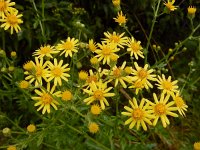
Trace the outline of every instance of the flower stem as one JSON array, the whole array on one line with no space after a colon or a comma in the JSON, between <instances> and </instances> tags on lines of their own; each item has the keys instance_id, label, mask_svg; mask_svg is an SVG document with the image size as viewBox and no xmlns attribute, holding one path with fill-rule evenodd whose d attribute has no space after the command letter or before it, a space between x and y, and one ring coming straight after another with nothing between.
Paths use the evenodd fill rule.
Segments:
<instances>
[{"instance_id":1,"label":"flower stem","mask_svg":"<svg viewBox=\"0 0 200 150\"><path fill-rule=\"evenodd\" d=\"M146 52L144 53L145 55L145 65L147 62L148 49L150 45L150 40L151 40L154 27L158 13L158 12L160 5L161 0L158 0L158 2L156 10L154 14L154 18L153 18L151 27L149 36L147 41Z\"/></svg>"}]
</instances>

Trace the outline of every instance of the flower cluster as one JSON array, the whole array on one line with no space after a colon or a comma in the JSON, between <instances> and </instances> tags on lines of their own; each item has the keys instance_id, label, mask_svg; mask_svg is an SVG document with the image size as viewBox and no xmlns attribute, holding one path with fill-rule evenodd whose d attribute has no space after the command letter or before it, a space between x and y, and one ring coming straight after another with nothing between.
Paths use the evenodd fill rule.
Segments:
<instances>
[{"instance_id":1,"label":"flower cluster","mask_svg":"<svg viewBox=\"0 0 200 150\"><path fill-rule=\"evenodd\" d=\"M10 0L0 0L0 22L2 22L1 26L0 27L4 28L4 30L6 30L10 28L11 32L9 33L13 34L13 31L14 29L17 34L21 29L19 25L20 24L24 23L23 22L21 18L23 15L18 13L18 11L15 7L14 9L15 2L11 2Z\"/></svg>"}]
</instances>

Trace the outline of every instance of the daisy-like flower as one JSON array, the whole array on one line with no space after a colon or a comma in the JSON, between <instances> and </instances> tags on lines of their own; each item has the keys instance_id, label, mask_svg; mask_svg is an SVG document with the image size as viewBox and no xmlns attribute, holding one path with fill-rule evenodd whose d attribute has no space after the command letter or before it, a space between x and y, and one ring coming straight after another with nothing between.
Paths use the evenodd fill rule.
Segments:
<instances>
[{"instance_id":1,"label":"daisy-like flower","mask_svg":"<svg viewBox=\"0 0 200 150\"><path fill-rule=\"evenodd\" d=\"M17 150L16 146L12 145L11 145L6 149L9 150Z\"/></svg>"},{"instance_id":2,"label":"daisy-like flower","mask_svg":"<svg viewBox=\"0 0 200 150\"><path fill-rule=\"evenodd\" d=\"M5 13L12 11L14 9L16 8L11 7L15 5L15 2L10 2L10 0L0 0L0 17L3 18L5 17Z\"/></svg>"},{"instance_id":3,"label":"daisy-like flower","mask_svg":"<svg viewBox=\"0 0 200 150\"><path fill-rule=\"evenodd\" d=\"M128 82L129 83L131 82L130 78L131 78L125 71L124 69L126 65L126 61L124 61L121 67L114 66L112 69L111 73L110 70L106 70L105 74L110 76L110 78L109 82L113 80L115 80L115 87L117 86L120 81L120 85L121 84L123 88L127 88L127 86L125 82L124 81Z\"/></svg>"},{"instance_id":4,"label":"daisy-like flower","mask_svg":"<svg viewBox=\"0 0 200 150\"><path fill-rule=\"evenodd\" d=\"M47 79L49 72L47 66L48 62L46 61L44 64L43 58L39 59L40 58L35 57L35 64L33 61L29 62L29 65L32 65L32 69L24 72L25 75L27 75L27 77L25 77L25 80L29 80L29 83L33 83L31 82L35 81L35 86L38 86L39 84L42 85L42 79L43 79L47 82L48 82Z\"/></svg>"},{"instance_id":5,"label":"daisy-like flower","mask_svg":"<svg viewBox=\"0 0 200 150\"><path fill-rule=\"evenodd\" d=\"M110 62L110 58L113 54L114 55L118 58L119 57L116 53L115 55L115 52L119 51L119 50L116 45L117 44L111 43L101 43L103 44L98 43L98 47L101 49L98 49L94 52L98 54L99 55L94 56L98 58L98 62L99 61L103 60L103 64L107 63L108 65Z\"/></svg>"},{"instance_id":6,"label":"daisy-like flower","mask_svg":"<svg viewBox=\"0 0 200 150\"><path fill-rule=\"evenodd\" d=\"M62 51L60 55L60 56L64 54L65 54L65 57L69 57L68 56L72 57L72 52L76 53L78 52L78 48L77 48L79 40L77 39L68 37L65 42L64 40L63 42L61 39L61 43L56 46L56 49L60 51Z\"/></svg>"},{"instance_id":7,"label":"daisy-like flower","mask_svg":"<svg viewBox=\"0 0 200 150\"><path fill-rule=\"evenodd\" d=\"M125 25L127 21L125 14L124 16L121 10L119 13L118 11L118 15L117 18L113 18L115 21L116 22L121 26Z\"/></svg>"},{"instance_id":8,"label":"daisy-like flower","mask_svg":"<svg viewBox=\"0 0 200 150\"><path fill-rule=\"evenodd\" d=\"M177 6L174 6L175 0L169 0L166 2L164 2L164 4L169 11L173 11L177 9Z\"/></svg>"},{"instance_id":9,"label":"daisy-like flower","mask_svg":"<svg viewBox=\"0 0 200 150\"><path fill-rule=\"evenodd\" d=\"M166 93L172 95L172 93L177 93L178 91L177 81L178 82L177 80L173 81L171 81L171 76L170 76L166 79L164 74L162 74L162 79L159 75L157 80L158 84L155 84L159 87L157 88L163 91L163 93Z\"/></svg>"},{"instance_id":10,"label":"daisy-like flower","mask_svg":"<svg viewBox=\"0 0 200 150\"><path fill-rule=\"evenodd\" d=\"M193 15L196 13L196 7L194 6L190 6L186 9L188 10L188 14Z\"/></svg>"},{"instance_id":11,"label":"daisy-like flower","mask_svg":"<svg viewBox=\"0 0 200 150\"><path fill-rule=\"evenodd\" d=\"M125 48L122 46L126 45L128 38L127 37L123 37L125 33L119 34L115 32L112 33L112 34L108 32L104 32L104 35L107 37L103 39L106 43L112 43L113 42L114 43L121 48Z\"/></svg>"},{"instance_id":12,"label":"daisy-like flower","mask_svg":"<svg viewBox=\"0 0 200 150\"><path fill-rule=\"evenodd\" d=\"M159 118L160 118L163 126L165 128L170 124L169 119L168 120L167 115L174 117L178 117L178 115L172 111L177 111L177 107L175 105L174 107L175 103L174 101L168 102L168 101L170 97L170 95L166 95L166 98L164 93L162 93L160 98L158 101L158 98L156 94L154 93L153 92L153 96L155 103L150 102L152 101L146 100L150 105L149 108L153 113L155 116L155 118L153 122L154 127L157 123Z\"/></svg>"},{"instance_id":13,"label":"daisy-like flower","mask_svg":"<svg viewBox=\"0 0 200 150\"><path fill-rule=\"evenodd\" d=\"M36 126L33 124L31 124L27 126L27 131L30 133L32 133L36 131Z\"/></svg>"},{"instance_id":14,"label":"daisy-like flower","mask_svg":"<svg viewBox=\"0 0 200 150\"><path fill-rule=\"evenodd\" d=\"M94 39L90 39L88 45L88 47L91 52L95 52L97 49L97 44L92 40Z\"/></svg>"},{"instance_id":15,"label":"daisy-like flower","mask_svg":"<svg viewBox=\"0 0 200 150\"><path fill-rule=\"evenodd\" d=\"M68 90L66 90L62 92L62 100L64 101L68 101L72 100L73 96L71 92Z\"/></svg>"},{"instance_id":16,"label":"daisy-like flower","mask_svg":"<svg viewBox=\"0 0 200 150\"><path fill-rule=\"evenodd\" d=\"M127 51L130 52L130 55L132 58L133 54L138 61L138 56L141 56L139 57L144 58L143 52L142 49L143 49L141 45L140 46L141 42L140 41L136 41L133 37L129 38L127 45L128 46Z\"/></svg>"},{"instance_id":17,"label":"daisy-like flower","mask_svg":"<svg viewBox=\"0 0 200 150\"><path fill-rule=\"evenodd\" d=\"M47 89L40 88L40 90L36 89L35 92L38 96L37 97L35 96L31 97L32 99L36 101L36 104L35 102L34 106L38 106L40 107L36 110L39 111L42 109L42 114L49 113L50 113L50 107L51 109L50 105L51 106L56 110L58 109L56 105L60 105L59 104L56 100L55 98L57 97L61 97L61 91L58 91L54 92L55 90L55 86L56 88L55 84L51 89L50 87L50 83L47 83Z\"/></svg>"},{"instance_id":18,"label":"daisy-like flower","mask_svg":"<svg viewBox=\"0 0 200 150\"><path fill-rule=\"evenodd\" d=\"M106 98L107 97L112 97L116 94L112 93L107 93L113 88L111 87L107 88L107 84L106 83L102 83L102 81L97 82L99 83L92 82L90 85L90 89L89 90L85 89L83 91L91 96L83 100L87 105L88 105L96 101L98 101L99 102L102 109L103 110L105 109L105 105L108 106L109 106L109 104Z\"/></svg>"},{"instance_id":19,"label":"daisy-like flower","mask_svg":"<svg viewBox=\"0 0 200 150\"><path fill-rule=\"evenodd\" d=\"M22 19L19 19L24 15L20 14L18 16L18 11L16 10L12 10L14 11L7 12L4 18L0 19L0 22L3 22L2 26L1 24L2 29L3 27L5 31L6 30L10 28L11 30L11 34L13 34L13 28L16 32L17 34L21 29L19 25L19 24L23 23Z\"/></svg>"},{"instance_id":20,"label":"daisy-like flower","mask_svg":"<svg viewBox=\"0 0 200 150\"><path fill-rule=\"evenodd\" d=\"M91 70L90 68L89 72L86 82L83 86L84 88L85 86L87 90L89 88L89 84L93 83L91 82L97 83L105 73L105 70L101 71L103 70L100 68L96 71L98 72L93 72L92 68Z\"/></svg>"},{"instance_id":21,"label":"daisy-like flower","mask_svg":"<svg viewBox=\"0 0 200 150\"><path fill-rule=\"evenodd\" d=\"M200 150L200 142L195 142L194 145L194 150Z\"/></svg>"},{"instance_id":22,"label":"daisy-like flower","mask_svg":"<svg viewBox=\"0 0 200 150\"><path fill-rule=\"evenodd\" d=\"M148 106L148 104L145 104L145 99L143 98L140 103L140 105L138 105L137 101L134 97L132 102L130 99L129 102L130 106L131 104L131 108L127 106L124 107L124 109L128 112L122 112L122 116L123 115L131 117L129 119L125 121L125 125L130 124L129 127L129 129L132 129L136 124L136 129L138 130L141 125L142 127L146 132L147 128L146 123L150 125L152 125L152 123L153 122L149 121L155 117L153 116L151 111L147 110Z\"/></svg>"},{"instance_id":23,"label":"daisy-like flower","mask_svg":"<svg viewBox=\"0 0 200 150\"><path fill-rule=\"evenodd\" d=\"M149 81L149 80L154 81L156 81L156 75L152 74L154 70L153 69L149 69L148 71L148 66L149 68L148 64L145 64L144 68L143 68L139 66L138 66L137 62L134 62L134 65L136 69L135 71L134 69L132 74L133 74L132 80L135 81L142 81L145 88L147 89L150 88L148 87L153 88L153 86Z\"/></svg>"},{"instance_id":24,"label":"daisy-like flower","mask_svg":"<svg viewBox=\"0 0 200 150\"><path fill-rule=\"evenodd\" d=\"M101 113L101 109L99 105L93 104L95 105L92 105L90 110L92 114L97 115L99 115Z\"/></svg>"},{"instance_id":25,"label":"daisy-like flower","mask_svg":"<svg viewBox=\"0 0 200 150\"><path fill-rule=\"evenodd\" d=\"M46 46L42 46L37 50L33 53L33 56L38 56L38 58L44 58L45 56L50 58L54 58L52 56L52 54L55 54L59 52L57 51L56 51L55 47L50 45L44 45Z\"/></svg>"},{"instance_id":26,"label":"daisy-like flower","mask_svg":"<svg viewBox=\"0 0 200 150\"><path fill-rule=\"evenodd\" d=\"M144 87L144 81L136 81L132 82L132 85L128 87L130 88L134 88L135 90L135 94L137 95L139 91L143 89Z\"/></svg>"},{"instance_id":27,"label":"daisy-like flower","mask_svg":"<svg viewBox=\"0 0 200 150\"><path fill-rule=\"evenodd\" d=\"M112 2L115 7L120 6L120 1L122 0L112 0Z\"/></svg>"},{"instance_id":28,"label":"daisy-like flower","mask_svg":"<svg viewBox=\"0 0 200 150\"><path fill-rule=\"evenodd\" d=\"M88 125L89 131L89 132L93 133L93 134L98 132L99 130L99 125L97 123L93 122L92 122Z\"/></svg>"},{"instance_id":29,"label":"daisy-like flower","mask_svg":"<svg viewBox=\"0 0 200 150\"><path fill-rule=\"evenodd\" d=\"M178 91L175 96L174 92L172 95L173 99L174 100L176 105L178 109L178 112L183 116L185 116L185 112L183 111L187 111L188 106L187 106L185 102L180 95L180 94Z\"/></svg>"},{"instance_id":30,"label":"daisy-like flower","mask_svg":"<svg viewBox=\"0 0 200 150\"><path fill-rule=\"evenodd\" d=\"M54 79L54 85L57 86L57 84L61 86L62 84L62 80L66 81L66 82L68 81L68 77L70 77L70 76L67 72L71 69L66 67L70 64L64 64L63 66L63 60L60 60L59 63L55 57L54 59L54 63L50 63L52 62L48 61L48 68L50 69L50 73L48 74L48 78L47 82L49 82Z\"/></svg>"}]
</instances>

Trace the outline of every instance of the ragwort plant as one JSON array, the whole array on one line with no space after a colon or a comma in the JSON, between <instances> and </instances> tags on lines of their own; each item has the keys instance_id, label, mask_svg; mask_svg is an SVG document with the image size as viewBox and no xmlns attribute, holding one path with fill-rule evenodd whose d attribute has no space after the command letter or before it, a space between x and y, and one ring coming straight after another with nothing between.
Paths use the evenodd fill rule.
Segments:
<instances>
[{"instance_id":1,"label":"ragwort plant","mask_svg":"<svg viewBox=\"0 0 200 150\"><path fill-rule=\"evenodd\" d=\"M22 68L14 66L17 55L15 52L11 52L11 57L6 56L6 47L0 51L1 61L1 93L11 98L15 95L22 106L27 105L34 116L25 117L31 123L25 127L20 125L20 120L13 120L6 115L2 109L1 118L12 124L13 128L3 128L2 132L6 139L4 145L0 147L10 150L21 149L143 149L159 148L156 142L155 133L166 131L162 128L170 128L170 123L173 124L175 119L180 116L185 117L188 106L184 100L182 93L185 83L181 88L177 79L160 69L168 65L170 60L181 52L185 44L189 40L196 40L200 37L194 35L199 28L200 24L194 25L193 20L195 19L196 7L192 6L188 7L187 14L191 24L191 32L187 38L180 42L165 55L160 46L152 45L152 38L155 24L158 18L163 15L169 15L178 9L174 0L162 3L161 0L154 2L152 7L154 15L152 22L151 29L146 44L138 40L131 33L126 25L129 19L121 9L121 5L120 0L112 0L113 6L118 11L116 16L113 16L113 22L119 23L120 31L104 32L104 37L98 42L93 39L88 39L87 43L81 37L81 30L71 36L68 34L65 39L59 40L53 44L49 44L45 36L45 23L42 19L38 21L40 26L44 44L34 51L32 55L33 59L25 62ZM1 24L2 30L10 30L12 34L20 32L23 21L22 17L14 7L16 3L2 0L0 3L6 5L0 5ZM150 47L153 47L155 62L152 66L149 62ZM2 96L1 100L3 105L12 105L12 101L6 102ZM44 12L45 2L42 0L42 18L45 19ZM34 1L31 1L36 12L39 11L36 6ZM158 50L164 54L163 58L159 57ZM24 77L19 76L23 69ZM198 147L198 143L194 143L194 148ZM84 24L79 23L83 28Z\"/></svg>"}]
</instances>

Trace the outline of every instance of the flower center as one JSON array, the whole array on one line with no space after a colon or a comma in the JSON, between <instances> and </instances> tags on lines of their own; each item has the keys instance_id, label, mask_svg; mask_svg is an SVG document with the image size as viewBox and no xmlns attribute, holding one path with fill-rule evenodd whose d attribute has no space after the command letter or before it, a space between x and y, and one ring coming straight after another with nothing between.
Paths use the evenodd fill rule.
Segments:
<instances>
[{"instance_id":1,"label":"flower center","mask_svg":"<svg viewBox=\"0 0 200 150\"><path fill-rule=\"evenodd\" d=\"M72 42L71 41L67 41L65 42L63 48L64 46L64 49L68 50L72 50L74 46Z\"/></svg>"},{"instance_id":2,"label":"flower center","mask_svg":"<svg viewBox=\"0 0 200 150\"><path fill-rule=\"evenodd\" d=\"M185 103L184 102L182 98L178 96L178 97L175 98L175 102L178 108L179 107L183 107Z\"/></svg>"},{"instance_id":3,"label":"flower center","mask_svg":"<svg viewBox=\"0 0 200 150\"><path fill-rule=\"evenodd\" d=\"M102 54L106 56L106 55L110 55L111 53L111 49L107 46L102 49Z\"/></svg>"},{"instance_id":4,"label":"flower center","mask_svg":"<svg viewBox=\"0 0 200 150\"><path fill-rule=\"evenodd\" d=\"M117 19L119 23L125 23L126 21L126 20L125 16L119 16Z\"/></svg>"},{"instance_id":5,"label":"flower center","mask_svg":"<svg viewBox=\"0 0 200 150\"><path fill-rule=\"evenodd\" d=\"M140 50L140 45L138 43L134 42L135 43L131 43L131 45L132 51L137 52Z\"/></svg>"},{"instance_id":6,"label":"flower center","mask_svg":"<svg viewBox=\"0 0 200 150\"><path fill-rule=\"evenodd\" d=\"M170 10L174 10L175 9L175 5L174 7L173 4L171 2L167 2L169 3L166 3L166 7Z\"/></svg>"},{"instance_id":7,"label":"flower center","mask_svg":"<svg viewBox=\"0 0 200 150\"><path fill-rule=\"evenodd\" d=\"M43 72L42 68L38 67L36 69L36 74L35 72L36 77L38 77L42 76L42 72Z\"/></svg>"},{"instance_id":8,"label":"flower center","mask_svg":"<svg viewBox=\"0 0 200 150\"><path fill-rule=\"evenodd\" d=\"M112 35L110 38L110 41L115 41L113 42L118 43L120 41L120 37L116 35Z\"/></svg>"},{"instance_id":9,"label":"flower center","mask_svg":"<svg viewBox=\"0 0 200 150\"><path fill-rule=\"evenodd\" d=\"M62 73L62 72L61 68L57 67L56 66L53 70L52 68L52 74L57 77L60 77Z\"/></svg>"},{"instance_id":10,"label":"flower center","mask_svg":"<svg viewBox=\"0 0 200 150\"><path fill-rule=\"evenodd\" d=\"M92 75L88 77L87 81L88 83L92 83L92 81L97 82L97 76L96 75Z\"/></svg>"},{"instance_id":11,"label":"flower center","mask_svg":"<svg viewBox=\"0 0 200 150\"><path fill-rule=\"evenodd\" d=\"M144 69L140 69L142 70L138 71L138 74L139 78L143 79L147 77L147 71Z\"/></svg>"},{"instance_id":12,"label":"flower center","mask_svg":"<svg viewBox=\"0 0 200 150\"><path fill-rule=\"evenodd\" d=\"M47 47L42 47L40 51L42 55L43 54L47 54L51 52L51 49Z\"/></svg>"},{"instance_id":13,"label":"flower center","mask_svg":"<svg viewBox=\"0 0 200 150\"><path fill-rule=\"evenodd\" d=\"M155 113L155 114L160 116L161 115L166 114L166 110L165 105L164 105L161 103L157 104L156 104L154 109Z\"/></svg>"},{"instance_id":14,"label":"flower center","mask_svg":"<svg viewBox=\"0 0 200 150\"><path fill-rule=\"evenodd\" d=\"M113 75L116 77L120 77L121 75L121 69L117 68L114 70L113 71Z\"/></svg>"},{"instance_id":15,"label":"flower center","mask_svg":"<svg viewBox=\"0 0 200 150\"><path fill-rule=\"evenodd\" d=\"M103 98L103 94L102 90L96 90L94 93L94 98L98 100L101 100Z\"/></svg>"},{"instance_id":16,"label":"flower center","mask_svg":"<svg viewBox=\"0 0 200 150\"><path fill-rule=\"evenodd\" d=\"M167 90L171 90L172 88L172 83L168 81L164 81L163 84L163 88Z\"/></svg>"},{"instance_id":17,"label":"flower center","mask_svg":"<svg viewBox=\"0 0 200 150\"><path fill-rule=\"evenodd\" d=\"M11 15L7 16L7 21L12 25L16 25L18 23L18 19L16 15Z\"/></svg>"},{"instance_id":18,"label":"flower center","mask_svg":"<svg viewBox=\"0 0 200 150\"><path fill-rule=\"evenodd\" d=\"M144 119L143 118L144 114L143 110L139 109L141 108L137 108L133 110L135 111L132 112L132 115L133 119L138 120Z\"/></svg>"},{"instance_id":19,"label":"flower center","mask_svg":"<svg viewBox=\"0 0 200 150\"><path fill-rule=\"evenodd\" d=\"M2 1L0 3L0 11L4 11L6 8L7 7L6 2Z\"/></svg>"},{"instance_id":20,"label":"flower center","mask_svg":"<svg viewBox=\"0 0 200 150\"><path fill-rule=\"evenodd\" d=\"M48 93L44 93L41 98L44 104L52 104L50 103L54 100L53 99Z\"/></svg>"},{"instance_id":21,"label":"flower center","mask_svg":"<svg viewBox=\"0 0 200 150\"><path fill-rule=\"evenodd\" d=\"M93 53L96 49L96 47L93 43L89 43L89 48Z\"/></svg>"}]
</instances>

